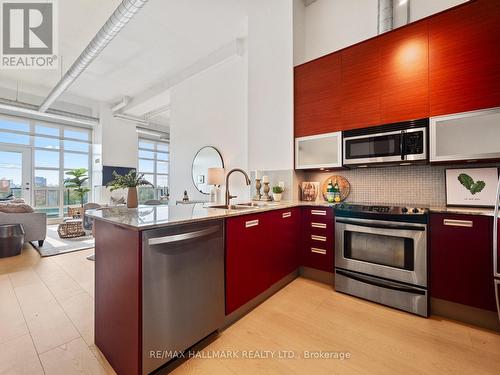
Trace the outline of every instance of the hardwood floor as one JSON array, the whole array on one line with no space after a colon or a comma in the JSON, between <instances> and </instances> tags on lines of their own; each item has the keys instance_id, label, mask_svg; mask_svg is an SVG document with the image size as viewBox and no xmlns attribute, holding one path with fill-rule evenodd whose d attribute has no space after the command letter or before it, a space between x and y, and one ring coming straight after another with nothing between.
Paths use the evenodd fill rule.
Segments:
<instances>
[{"instance_id":1,"label":"hardwood floor","mask_svg":"<svg viewBox=\"0 0 500 375\"><path fill-rule=\"evenodd\" d=\"M500 334L436 317L425 319L334 292L330 286L299 278L290 284L226 330L199 354L205 358L192 358L174 370L174 374L384 374L497 374L500 367ZM36 250L26 247L20 257L0 259L0 374L113 374L114 372L93 343L93 263L84 258L93 251L89 250L40 259ZM307 359L305 354L316 352L350 355L350 359ZM280 355L292 358L269 358Z\"/></svg>"}]
</instances>

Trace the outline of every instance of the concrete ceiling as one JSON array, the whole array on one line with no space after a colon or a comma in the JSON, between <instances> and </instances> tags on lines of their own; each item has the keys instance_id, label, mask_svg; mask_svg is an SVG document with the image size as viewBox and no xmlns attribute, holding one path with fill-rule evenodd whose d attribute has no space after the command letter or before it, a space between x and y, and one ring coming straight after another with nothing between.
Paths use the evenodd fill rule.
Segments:
<instances>
[{"instance_id":1,"label":"concrete ceiling","mask_svg":"<svg viewBox=\"0 0 500 375\"><path fill-rule=\"evenodd\" d=\"M75 96L99 102L115 103L125 96L132 97L147 90L166 77L172 77L232 40L246 36L246 0L150 0L144 7L77 80L61 98L62 101ZM15 71L0 71L0 87L12 87L14 82L21 91L33 91L36 87L36 94L46 96L118 5L121 0L72 0L59 2L60 40L60 52L62 56L62 71L33 70Z\"/></svg>"}]
</instances>

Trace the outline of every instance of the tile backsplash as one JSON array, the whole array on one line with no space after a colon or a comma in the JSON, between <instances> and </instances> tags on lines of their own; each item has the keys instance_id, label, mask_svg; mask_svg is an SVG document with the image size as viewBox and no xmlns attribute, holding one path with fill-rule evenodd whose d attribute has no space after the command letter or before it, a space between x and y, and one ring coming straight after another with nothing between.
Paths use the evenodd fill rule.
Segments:
<instances>
[{"instance_id":1,"label":"tile backsplash","mask_svg":"<svg viewBox=\"0 0 500 375\"><path fill-rule=\"evenodd\" d=\"M350 196L345 201L360 203L382 203L398 205L414 205L427 207L446 206L445 169L454 168L466 168L477 167L469 165L438 166L424 165L371 168L363 168L347 170L324 172L297 172L297 181L311 181L322 182L332 175L340 175L344 177L350 182L351 188ZM483 167L499 167L498 163L480 166Z\"/></svg>"}]
</instances>

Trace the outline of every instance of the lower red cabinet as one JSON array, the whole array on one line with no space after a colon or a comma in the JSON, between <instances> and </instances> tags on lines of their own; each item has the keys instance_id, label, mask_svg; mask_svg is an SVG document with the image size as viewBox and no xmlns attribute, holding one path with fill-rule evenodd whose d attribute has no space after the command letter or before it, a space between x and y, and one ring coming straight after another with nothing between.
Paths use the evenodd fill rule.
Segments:
<instances>
[{"instance_id":1,"label":"lower red cabinet","mask_svg":"<svg viewBox=\"0 0 500 375\"><path fill-rule=\"evenodd\" d=\"M276 282L298 268L298 247L300 235L299 229L300 217L300 209L280 210L234 217L226 219L226 314L229 314L263 292Z\"/></svg>"},{"instance_id":2,"label":"lower red cabinet","mask_svg":"<svg viewBox=\"0 0 500 375\"><path fill-rule=\"evenodd\" d=\"M302 209L302 222L301 229L302 237L301 242L300 265L332 273L334 272L334 215L333 208L323 207L306 207Z\"/></svg>"},{"instance_id":3,"label":"lower red cabinet","mask_svg":"<svg viewBox=\"0 0 500 375\"><path fill-rule=\"evenodd\" d=\"M430 222L431 296L437 298L483 309L496 311L495 293L493 275L492 230L493 221L491 217L483 216L432 214Z\"/></svg>"},{"instance_id":4,"label":"lower red cabinet","mask_svg":"<svg viewBox=\"0 0 500 375\"><path fill-rule=\"evenodd\" d=\"M271 256L270 279L271 285L291 273L299 267L300 210L297 208L292 208L294 209L274 211L270 213L272 217L272 226L267 237L272 245L272 250L269 252Z\"/></svg>"}]
</instances>

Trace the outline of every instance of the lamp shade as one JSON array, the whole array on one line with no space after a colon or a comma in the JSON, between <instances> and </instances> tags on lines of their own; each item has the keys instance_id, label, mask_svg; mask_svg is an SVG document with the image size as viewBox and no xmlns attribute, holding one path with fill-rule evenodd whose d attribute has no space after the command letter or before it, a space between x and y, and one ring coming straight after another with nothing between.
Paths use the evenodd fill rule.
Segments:
<instances>
[{"instance_id":1,"label":"lamp shade","mask_svg":"<svg viewBox=\"0 0 500 375\"><path fill-rule=\"evenodd\" d=\"M224 184L224 180L225 174L224 168L208 168L207 179L207 184L210 185L222 185Z\"/></svg>"}]
</instances>

